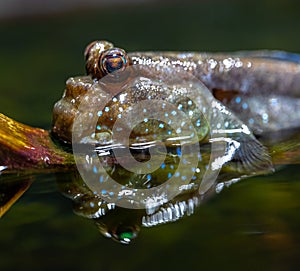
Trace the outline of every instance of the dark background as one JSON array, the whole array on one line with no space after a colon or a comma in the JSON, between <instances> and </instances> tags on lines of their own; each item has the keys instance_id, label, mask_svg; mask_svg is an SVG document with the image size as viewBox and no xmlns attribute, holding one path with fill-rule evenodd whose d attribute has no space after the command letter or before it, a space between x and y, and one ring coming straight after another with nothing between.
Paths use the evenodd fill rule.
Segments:
<instances>
[{"instance_id":1,"label":"dark background","mask_svg":"<svg viewBox=\"0 0 300 271\"><path fill-rule=\"evenodd\" d=\"M163 2L149 1L114 1L110 4L105 1L75 1L76 5L62 1L53 1L55 8L51 8L51 1L45 1L44 7L40 1L31 1L33 6L25 5L26 1L15 0L10 3L6 16L0 17L0 76L1 80L0 91L0 111L20 121L49 128L53 103L60 98L67 77L84 74L83 50L88 43L96 39L106 39L112 42L117 46L129 51L142 50L221 51L229 51L253 49L278 49L295 52L300 52L300 21L299 16L300 2L288 0L218 1L169 1ZM6 11L0 7L2 14Z\"/></svg>"}]
</instances>

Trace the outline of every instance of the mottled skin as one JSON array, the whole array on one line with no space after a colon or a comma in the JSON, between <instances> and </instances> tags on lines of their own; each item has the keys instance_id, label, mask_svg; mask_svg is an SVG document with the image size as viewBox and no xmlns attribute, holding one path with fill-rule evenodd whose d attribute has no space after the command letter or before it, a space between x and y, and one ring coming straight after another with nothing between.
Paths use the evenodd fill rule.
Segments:
<instances>
[{"instance_id":1,"label":"mottled skin","mask_svg":"<svg viewBox=\"0 0 300 271\"><path fill-rule=\"evenodd\" d=\"M236 90L246 94L261 93L269 96L271 89L274 94L283 95L288 95L300 98L299 88L300 82L300 68L298 60L281 59L276 58L276 52L267 52L259 54L253 51L253 55L244 53L222 54L218 53L213 54L205 53L194 53L150 52L143 53L129 53L128 55L132 63L145 65L150 67L167 66L180 66L191 73L202 81L210 89Z\"/></svg>"},{"instance_id":2,"label":"mottled skin","mask_svg":"<svg viewBox=\"0 0 300 271\"><path fill-rule=\"evenodd\" d=\"M208 87L217 99L218 99L234 112L242 120L255 131L260 132L270 132L285 129L298 128L300 124L300 59L288 54L279 54L279 52L256 52L250 53L244 52L233 54L181 53L159 52L130 53L129 57L134 64L146 65L145 69L149 69L149 73L157 72L161 74L161 66L178 66L191 73ZM263 122L263 114L268 114L268 121ZM233 99L239 96L242 100L238 103ZM279 56L289 58L291 59L278 59ZM243 108L243 103L247 103L247 108ZM163 72L162 79L166 76ZM248 121L252 118L254 122Z\"/></svg>"},{"instance_id":3,"label":"mottled skin","mask_svg":"<svg viewBox=\"0 0 300 271\"><path fill-rule=\"evenodd\" d=\"M168 67L181 68L194 76L206 85L213 95L231 110L247 125L257 134L278 131L285 129L298 128L300 124L300 64L300 60L292 55L275 52L255 52L251 53L243 52L235 55L223 54L216 54L157 52L147 52L143 53L129 53L128 57L131 64L139 64L144 73L165 80L172 75L172 70ZM71 142L71 131L73 118L82 97L95 82L89 77L77 77L69 79L62 105L57 104L54 110L54 119L53 132L62 139ZM101 78L103 74L98 72L96 68L92 68L95 75ZM133 94L127 102L133 102L135 98ZM87 70L92 65L87 60ZM99 56L94 54L93 58ZM286 59L277 59L281 57Z\"/></svg>"},{"instance_id":4,"label":"mottled skin","mask_svg":"<svg viewBox=\"0 0 300 271\"><path fill-rule=\"evenodd\" d=\"M72 141L72 130L74 118L79 115L84 123L88 123L89 113L79 108L87 92L91 94L88 102L92 106L97 103L97 97L103 99L111 93L117 99L106 104L109 110L100 114L97 124L102 127L97 130L93 140L97 143L97 134L104 134L109 136L111 125L118 117L118 108L126 109L138 102L145 100L158 98L175 104L184 103L184 96L190 94L189 91L177 93L175 89L188 88L189 80L198 79L211 91L212 99L199 90L199 97L204 108L208 100L215 99L221 102L231 113L224 118L229 124L228 128L235 129L248 126L253 133L246 135L242 133L235 134L227 133L227 138L237 140L241 145L240 149L235 150L235 154L229 164L233 170L230 174L223 172L218 179L230 185L234 177L272 171L272 167L267 149L253 136L268 137L268 146L275 145L281 140L282 131L288 130L298 131L300 127L300 56L279 52L244 52L232 54L183 53L173 52L151 52L129 53L121 61L118 57L112 60L111 66L103 67L103 53L107 55L108 50L113 48L113 44L103 41L92 43L85 51L87 76L71 78L67 81L66 88L63 98L55 104L53 115L53 135L69 145ZM71 185L62 185L61 190L65 195L73 200L76 213L95 220L100 230L104 235L125 243L130 242L126 231L130 231L133 239L139 229L139 225L150 226L177 220L184 215L193 213L194 207L210 193L200 197L198 193L199 181L195 181L178 196L158 209L132 213L132 218L126 214L123 218L121 209L110 206L82 184L79 176L75 176ZM132 85L121 84L123 90L114 92L121 87L116 80L116 88L103 88L103 77L111 76L108 71L117 67L126 67L139 64L139 73L144 77L154 79L146 90ZM132 141L137 143L141 136L148 140L152 140L151 135L157 133L159 123L151 122L132 132ZM209 133L205 130L196 130L205 144ZM125 73L121 81L125 82L133 75ZM144 182L146 176L135 176L136 180ZM160 82L165 82L167 87L162 92ZM146 135L140 131L150 128L151 133ZM108 212L112 213L113 220L104 215ZM118 166L114 164L110 171L115 172ZM125 102L120 98L120 94L126 94ZM211 120L209 116L207 127L211 126ZM126 174L122 177L125 184L127 179ZM121 237L124 232L126 236L125 240ZM178 69L183 71L178 77ZM125 54L123 49L119 55ZM116 220L115 215L121 219ZM126 125L126 119L122 122Z\"/></svg>"}]
</instances>

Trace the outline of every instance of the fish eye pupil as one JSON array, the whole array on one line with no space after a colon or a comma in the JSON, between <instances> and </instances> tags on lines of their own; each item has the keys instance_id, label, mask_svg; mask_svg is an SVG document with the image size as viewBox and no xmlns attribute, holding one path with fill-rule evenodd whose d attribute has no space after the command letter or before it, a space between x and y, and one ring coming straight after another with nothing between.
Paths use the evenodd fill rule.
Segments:
<instances>
[{"instance_id":1,"label":"fish eye pupil","mask_svg":"<svg viewBox=\"0 0 300 271\"><path fill-rule=\"evenodd\" d=\"M112 55L114 56L107 56L104 63L106 71L109 73L111 73L122 68L125 64L124 59L121 57L117 55Z\"/></svg>"},{"instance_id":2,"label":"fish eye pupil","mask_svg":"<svg viewBox=\"0 0 300 271\"><path fill-rule=\"evenodd\" d=\"M126 68L128 62L127 59L125 52L123 50L116 48L115 49L107 50L107 51L103 53L102 57L100 59L100 66L101 66L104 73L106 74L115 72L117 70L121 70Z\"/></svg>"}]
</instances>

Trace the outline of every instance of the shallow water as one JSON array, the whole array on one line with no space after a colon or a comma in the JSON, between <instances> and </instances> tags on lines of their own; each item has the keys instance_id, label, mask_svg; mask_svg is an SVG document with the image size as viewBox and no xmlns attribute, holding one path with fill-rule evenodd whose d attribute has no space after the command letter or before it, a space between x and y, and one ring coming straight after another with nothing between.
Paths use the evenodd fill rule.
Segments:
<instances>
[{"instance_id":1,"label":"shallow water","mask_svg":"<svg viewBox=\"0 0 300 271\"><path fill-rule=\"evenodd\" d=\"M85 269L110 270L149 270L157 269L180 270L184 269L237 270L297 270L300 266L298 259L300 246L300 219L299 215L300 171L300 166L288 166L273 175L248 179L232 186L199 207L193 216L187 217L178 222L152 228L143 228L138 238L129 246L119 244L101 236L92 221L76 216L72 211L70 201L66 199L55 189L56 185L52 175L40 176L25 195L18 202L1 220L0 231L0 240L1 244L0 255L0 270L15 270L21 268L25 270L81 270Z\"/></svg>"},{"instance_id":2,"label":"shallow water","mask_svg":"<svg viewBox=\"0 0 300 271\"><path fill-rule=\"evenodd\" d=\"M0 270L86 270L90 269L105 270L220 270L299 270L300 228L300 165L288 165L272 175L247 179L226 189L200 206L194 215L174 223L152 228L143 228L137 240L129 246L120 245L101 236L93 222L73 214L71 202L58 193L54 175L41 175L25 194L0 221ZM1 81L0 96L0 111L22 122L46 128L50 127L52 106L61 96L67 77L84 73L82 52L85 45L93 39L109 39L119 46L131 50L178 50L227 51L266 48L300 52L299 19L299 4L285 1L260 1L243 4L239 1L218 2L206 1L200 4L157 7L115 8L106 10L82 11L56 17L1 21L0 66Z\"/></svg>"}]
</instances>

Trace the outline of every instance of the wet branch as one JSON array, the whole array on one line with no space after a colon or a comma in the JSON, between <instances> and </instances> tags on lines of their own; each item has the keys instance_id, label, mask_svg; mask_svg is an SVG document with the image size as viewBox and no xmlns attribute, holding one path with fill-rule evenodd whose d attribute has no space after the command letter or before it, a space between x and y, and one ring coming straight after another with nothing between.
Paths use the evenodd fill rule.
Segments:
<instances>
[{"instance_id":1,"label":"wet branch","mask_svg":"<svg viewBox=\"0 0 300 271\"><path fill-rule=\"evenodd\" d=\"M57 171L60 170L69 169L74 166L74 162L73 155L64 151L52 142L49 132L45 130L28 126L20 123L0 113L0 166L2 170L5 169L3 173L19 170L39 170L44 169Z\"/></svg>"}]
</instances>

